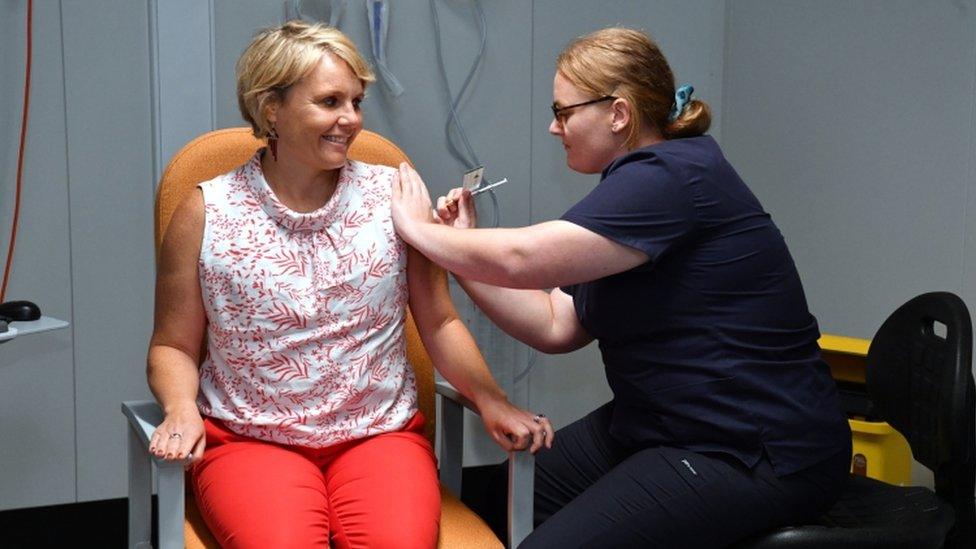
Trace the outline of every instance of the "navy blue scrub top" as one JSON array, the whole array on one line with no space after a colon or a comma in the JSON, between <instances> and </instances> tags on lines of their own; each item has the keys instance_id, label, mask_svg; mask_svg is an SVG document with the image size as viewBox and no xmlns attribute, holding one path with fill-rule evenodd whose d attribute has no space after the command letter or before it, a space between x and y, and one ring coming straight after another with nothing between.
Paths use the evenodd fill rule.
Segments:
<instances>
[{"instance_id":1,"label":"navy blue scrub top","mask_svg":"<svg viewBox=\"0 0 976 549\"><path fill-rule=\"evenodd\" d=\"M622 443L636 447L675 446L695 451L729 453L751 467L766 453L778 476L796 472L831 456L850 444L850 431L839 404L836 386L819 354L817 321L809 312L797 270L779 230L709 136L666 141L632 151L609 164L596 188L561 218L647 254L651 260L629 271L561 289L572 297L581 325L598 341L615 404L610 434Z\"/></svg>"}]
</instances>

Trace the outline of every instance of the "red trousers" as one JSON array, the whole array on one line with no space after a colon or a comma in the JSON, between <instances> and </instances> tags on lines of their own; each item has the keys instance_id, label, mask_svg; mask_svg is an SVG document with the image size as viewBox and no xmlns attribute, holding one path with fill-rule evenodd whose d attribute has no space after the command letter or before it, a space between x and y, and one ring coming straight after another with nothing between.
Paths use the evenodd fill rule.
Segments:
<instances>
[{"instance_id":1,"label":"red trousers","mask_svg":"<svg viewBox=\"0 0 976 549\"><path fill-rule=\"evenodd\" d=\"M419 411L403 430L348 442L322 449L286 446L245 437L231 432L218 421L205 417L207 444L203 459L193 467L192 480L196 501L210 530L223 547L283 548L318 547L431 548L437 545L440 510L440 498L435 459L430 443L423 435L424 417Z\"/></svg>"}]
</instances>

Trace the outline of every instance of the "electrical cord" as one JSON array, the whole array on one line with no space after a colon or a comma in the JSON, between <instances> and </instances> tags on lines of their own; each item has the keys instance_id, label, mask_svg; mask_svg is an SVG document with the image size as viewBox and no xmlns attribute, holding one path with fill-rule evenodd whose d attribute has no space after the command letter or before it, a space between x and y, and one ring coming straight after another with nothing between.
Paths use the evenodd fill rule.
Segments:
<instances>
[{"instance_id":1,"label":"electrical cord","mask_svg":"<svg viewBox=\"0 0 976 549\"><path fill-rule=\"evenodd\" d=\"M28 122L30 90L32 55L32 12L33 0L28 0L27 4L26 25L26 55L22 121L21 125L16 178L14 208L11 232L3 275L2 285L0 285L0 303L4 302L14 253L18 227L21 201L24 160Z\"/></svg>"}]
</instances>

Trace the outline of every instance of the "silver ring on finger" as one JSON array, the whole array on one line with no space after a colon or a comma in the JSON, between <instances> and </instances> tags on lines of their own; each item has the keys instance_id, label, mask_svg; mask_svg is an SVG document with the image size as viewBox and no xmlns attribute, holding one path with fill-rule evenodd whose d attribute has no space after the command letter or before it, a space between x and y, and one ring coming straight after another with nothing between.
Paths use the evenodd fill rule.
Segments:
<instances>
[{"instance_id":1,"label":"silver ring on finger","mask_svg":"<svg viewBox=\"0 0 976 549\"><path fill-rule=\"evenodd\" d=\"M538 413L540 414L536 414L533 418L534 423L542 423L543 420L546 419L546 415L542 413Z\"/></svg>"},{"instance_id":2,"label":"silver ring on finger","mask_svg":"<svg viewBox=\"0 0 976 549\"><path fill-rule=\"evenodd\" d=\"M171 433L169 436L170 439L176 438L181 439L183 438L181 433Z\"/></svg>"}]
</instances>

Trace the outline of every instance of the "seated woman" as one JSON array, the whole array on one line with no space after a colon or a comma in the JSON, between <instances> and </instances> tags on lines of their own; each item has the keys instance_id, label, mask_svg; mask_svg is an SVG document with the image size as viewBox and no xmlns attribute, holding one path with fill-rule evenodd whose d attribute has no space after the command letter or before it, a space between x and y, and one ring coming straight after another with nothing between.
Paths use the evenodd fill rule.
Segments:
<instances>
[{"instance_id":1,"label":"seated woman","mask_svg":"<svg viewBox=\"0 0 976 549\"><path fill-rule=\"evenodd\" d=\"M205 183L176 210L161 248L157 283L155 327L148 354L148 381L166 416L151 438L150 451L160 458L187 461L198 506L219 543L231 547L435 547L437 539L440 502L435 457L423 431L412 370L406 360L403 330L408 302L433 362L444 377L477 406L489 433L505 449L537 449L552 442L551 427L510 404L490 374L472 338L453 309L442 273L394 233L390 203L397 170L348 160L346 153L362 127L360 103L373 76L349 39L333 28L293 22L258 33L238 63L238 100L244 117L268 144L242 167ZM205 334L209 345L201 365L199 351Z\"/></svg>"},{"instance_id":2,"label":"seated woman","mask_svg":"<svg viewBox=\"0 0 976 549\"><path fill-rule=\"evenodd\" d=\"M611 27L576 40L560 54L554 79L551 133L562 141L570 170L603 176L597 186L558 220L517 229L473 229L475 212L469 191L454 190L438 204L439 223L433 221L430 200L419 176L404 164L394 200L394 218L399 234L429 257L455 273L462 285L488 316L515 338L546 352L569 352L597 339L614 399L560 432L558 445L536 457L535 518L539 526L521 547L724 547L764 529L815 519L836 500L846 479L850 457L850 430L840 408L835 384L819 354L817 322L809 311L797 271L781 233L706 131L711 121L708 106L692 98L690 86L676 89L672 72L658 46L640 31Z\"/></svg>"}]
</instances>

